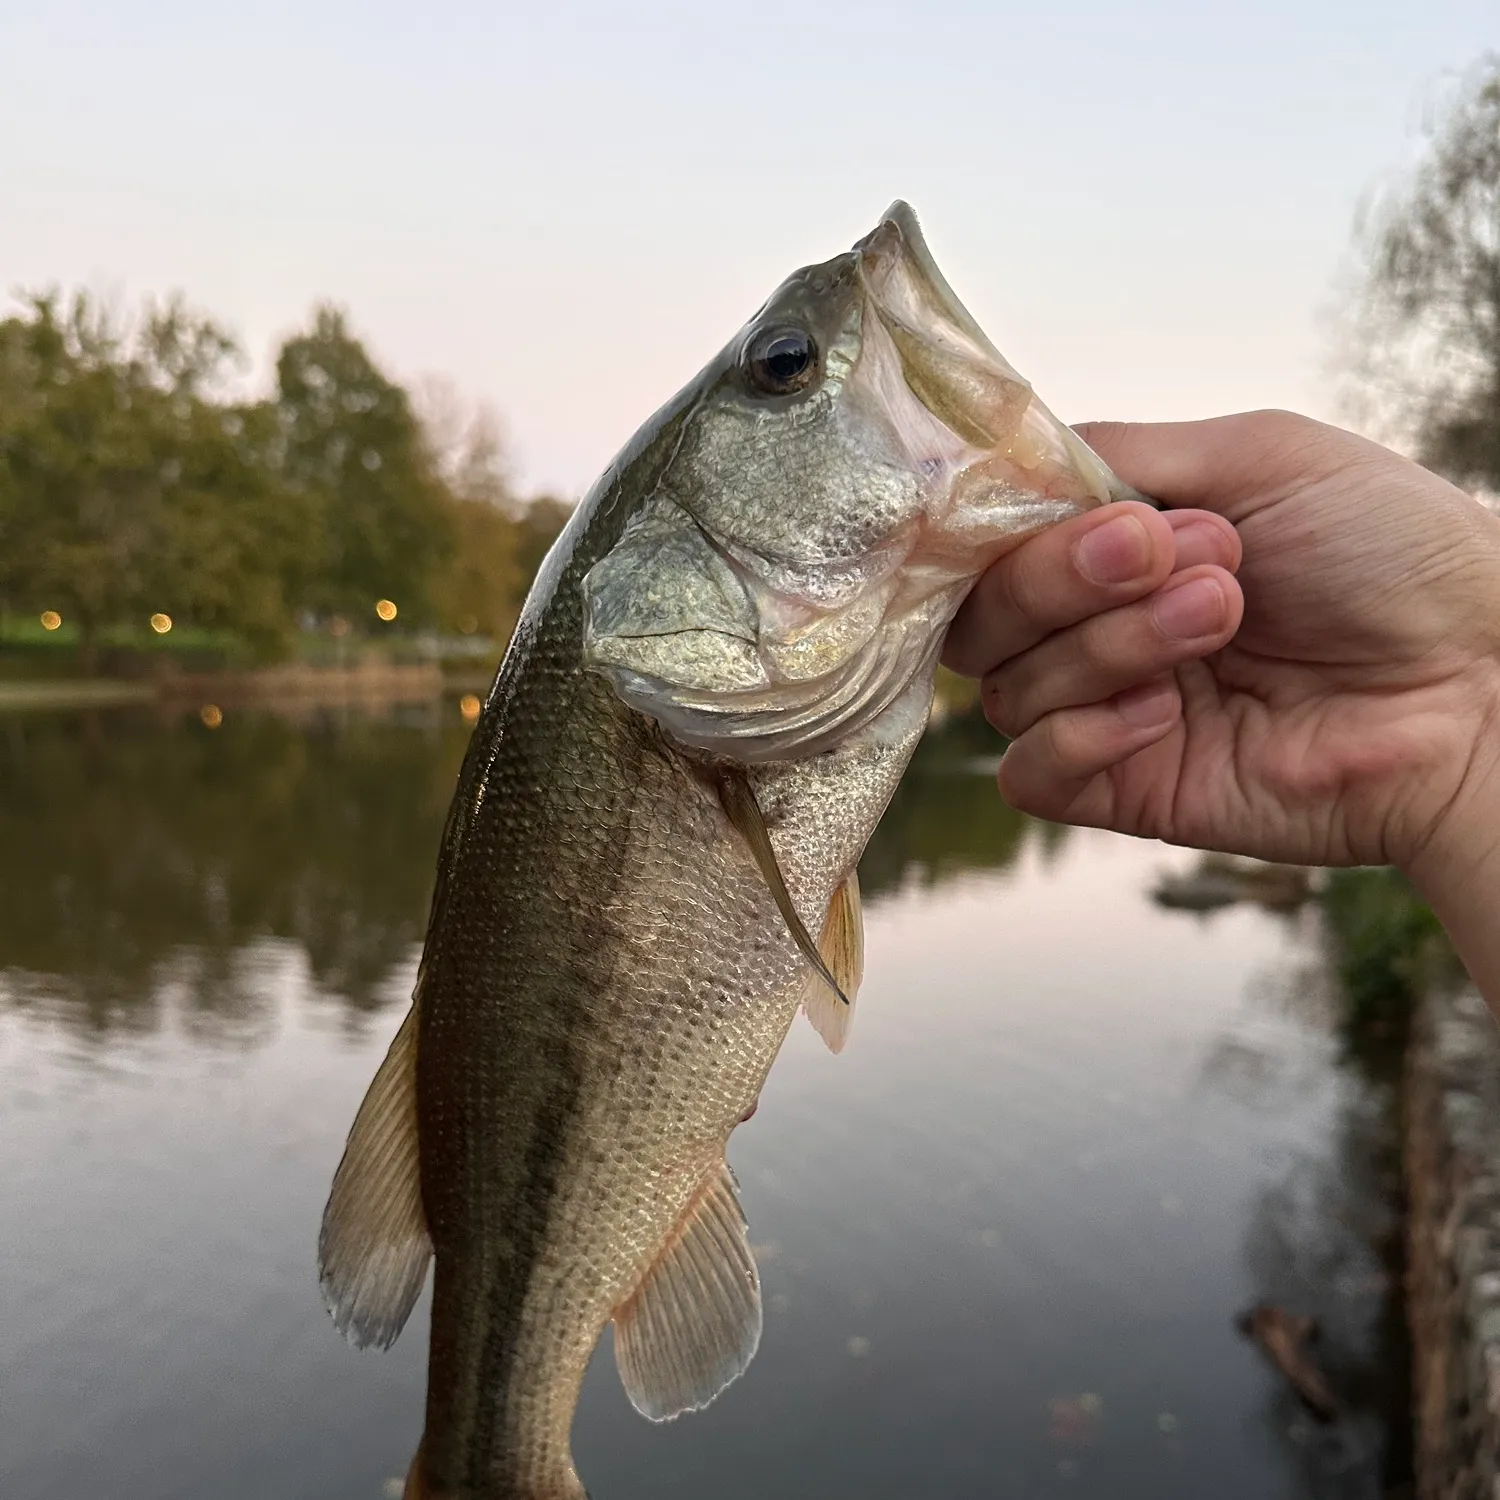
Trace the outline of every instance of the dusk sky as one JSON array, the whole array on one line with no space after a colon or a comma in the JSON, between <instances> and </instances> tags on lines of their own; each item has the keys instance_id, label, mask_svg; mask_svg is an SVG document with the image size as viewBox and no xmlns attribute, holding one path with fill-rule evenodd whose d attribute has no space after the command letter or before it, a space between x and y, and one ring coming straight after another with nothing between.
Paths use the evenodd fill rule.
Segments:
<instances>
[{"instance_id":1,"label":"dusk sky","mask_svg":"<svg viewBox=\"0 0 1500 1500\"><path fill-rule=\"evenodd\" d=\"M792 268L846 248L896 195L916 206L940 265L1002 350L1063 418L1190 416L1271 403L1334 415L1327 321L1360 199L1395 180L1418 146L1423 109L1500 37L1496 0L1263 0L1259 3L928 3L539 5L274 0L248 7L152 0L131 5L55 2L0 9L0 290L79 283L126 300L179 288L238 332L262 381L275 343L322 297L342 302L379 359L403 380L438 373L501 413L522 485L579 494L636 426L699 368Z\"/></svg>"}]
</instances>

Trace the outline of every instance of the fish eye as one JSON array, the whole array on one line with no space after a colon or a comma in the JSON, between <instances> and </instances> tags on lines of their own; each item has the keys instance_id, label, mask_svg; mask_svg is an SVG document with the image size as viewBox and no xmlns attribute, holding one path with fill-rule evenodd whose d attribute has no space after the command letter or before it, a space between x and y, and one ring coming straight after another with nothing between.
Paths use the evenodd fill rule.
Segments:
<instances>
[{"instance_id":1,"label":"fish eye","mask_svg":"<svg viewBox=\"0 0 1500 1500\"><path fill-rule=\"evenodd\" d=\"M776 328L759 333L747 348L744 365L752 385L759 391L773 395L785 395L803 389L810 384L816 372L817 362L816 346L808 334L797 328Z\"/></svg>"}]
</instances>

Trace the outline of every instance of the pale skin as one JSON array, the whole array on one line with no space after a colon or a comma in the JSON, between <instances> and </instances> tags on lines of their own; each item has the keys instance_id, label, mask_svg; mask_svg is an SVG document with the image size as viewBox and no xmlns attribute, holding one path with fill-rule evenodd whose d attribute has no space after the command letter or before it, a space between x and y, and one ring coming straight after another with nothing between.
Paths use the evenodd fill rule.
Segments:
<instances>
[{"instance_id":1,"label":"pale skin","mask_svg":"<svg viewBox=\"0 0 1500 1500\"><path fill-rule=\"evenodd\" d=\"M944 661L982 682L985 713L1012 741L999 768L999 791L1016 808L1039 816L1192 846L1310 865L1392 864L1404 871L1438 914L1480 990L1500 1014L1500 518L1434 474L1369 441L1287 412L1258 412L1187 424L1089 424L1078 429L1121 478L1169 507L1164 513L1133 502L1093 511L1043 532L994 565L977 584L950 631Z\"/></svg>"}]
</instances>

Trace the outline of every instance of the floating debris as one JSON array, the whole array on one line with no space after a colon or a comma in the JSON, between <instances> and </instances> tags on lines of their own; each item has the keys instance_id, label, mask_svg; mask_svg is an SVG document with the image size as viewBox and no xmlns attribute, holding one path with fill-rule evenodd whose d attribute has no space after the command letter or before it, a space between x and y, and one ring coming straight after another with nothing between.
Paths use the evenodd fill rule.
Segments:
<instances>
[{"instance_id":1,"label":"floating debris","mask_svg":"<svg viewBox=\"0 0 1500 1500\"><path fill-rule=\"evenodd\" d=\"M1180 874L1161 874L1151 893L1152 899L1163 908L1203 912L1245 902L1276 912L1295 912L1313 893L1309 870L1299 866L1272 864L1250 859L1207 852L1193 869Z\"/></svg>"},{"instance_id":2,"label":"floating debris","mask_svg":"<svg viewBox=\"0 0 1500 1500\"><path fill-rule=\"evenodd\" d=\"M1294 1315L1273 1304L1260 1303L1236 1319L1240 1330L1258 1344L1278 1371L1282 1374L1312 1415L1321 1422L1331 1422L1341 1414L1342 1406L1304 1347L1317 1334L1317 1325L1311 1317Z\"/></svg>"},{"instance_id":3,"label":"floating debris","mask_svg":"<svg viewBox=\"0 0 1500 1500\"><path fill-rule=\"evenodd\" d=\"M1049 1403L1049 1439L1056 1443L1078 1446L1088 1445L1094 1441L1103 1407L1102 1398L1095 1393L1087 1392L1075 1397L1057 1397Z\"/></svg>"}]
</instances>

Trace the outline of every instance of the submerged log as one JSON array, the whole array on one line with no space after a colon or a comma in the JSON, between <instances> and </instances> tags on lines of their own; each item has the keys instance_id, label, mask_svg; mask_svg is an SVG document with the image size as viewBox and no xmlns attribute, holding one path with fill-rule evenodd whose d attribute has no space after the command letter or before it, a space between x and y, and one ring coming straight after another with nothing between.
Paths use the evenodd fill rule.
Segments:
<instances>
[{"instance_id":1,"label":"submerged log","mask_svg":"<svg viewBox=\"0 0 1500 1500\"><path fill-rule=\"evenodd\" d=\"M1274 1304L1260 1303L1236 1319L1240 1330L1260 1347L1318 1421L1331 1422L1341 1414L1342 1406L1304 1346L1317 1334L1314 1319L1291 1314Z\"/></svg>"}]
</instances>

